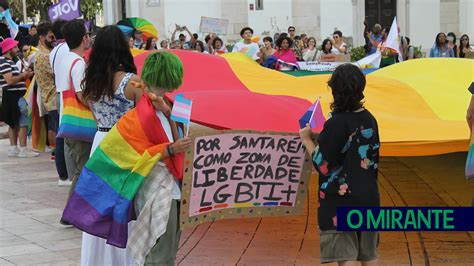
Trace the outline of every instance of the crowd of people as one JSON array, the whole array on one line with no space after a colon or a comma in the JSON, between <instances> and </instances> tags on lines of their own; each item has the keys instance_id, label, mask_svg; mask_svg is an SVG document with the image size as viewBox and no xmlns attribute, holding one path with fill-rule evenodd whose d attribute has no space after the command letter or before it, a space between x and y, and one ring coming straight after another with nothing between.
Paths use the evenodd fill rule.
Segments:
<instances>
[{"instance_id":1,"label":"crowd of people","mask_svg":"<svg viewBox=\"0 0 474 266\"><path fill-rule=\"evenodd\" d=\"M78 178L90 155L124 114L133 109L143 97L150 97L170 143L163 155L163 159L183 152L191 146L191 140L173 134L177 126L169 120L170 104L163 97L164 93L178 88L182 81L182 66L178 58L170 53L152 53L145 63L142 77L138 76L131 49L159 50L182 49L215 55L240 51L264 66L283 71L293 70L298 67L298 61L334 62L351 52L341 31L336 30L331 38L324 39L319 45L315 38L303 33L297 36L295 26L290 26L287 32L264 37L261 45L253 40L253 29L247 26L240 31L241 40L228 49L223 40L215 34L208 34L202 41L186 27L176 26L169 41L150 38L144 39L142 33L137 30L128 39L116 25L106 26L93 33L89 32L84 25L84 21L78 19L70 21L43 22L30 28L29 34L20 41L5 37L0 43L0 85L3 91L2 106L2 119L8 124L10 144L8 156L21 158L38 156L38 152L27 149L28 110L24 95L29 81L35 76L38 92L44 109L48 133L47 139L59 177L58 186L71 186L69 198L73 192ZM337 68L329 82L334 98L333 111L337 114L325 125L325 129L319 138L319 148L315 147L312 141L313 136L309 127L303 129L300 133L307 151L313 156L315 167L322 177L329 178L328 167L344 170L344 174L362 175L371 189L358 191L358 187L349 187L344 180L340 181L337 190L341 196L349 191L363 195L365 205L379 205L376 180L377 170L372 164L362 165L357 154L358 139L364 139L371 148L371 162L377 164L379 142L376 120L363 106L363 92L365 85L365 77L357 67L348 64ZM97 123L97 132L92 143L76 139L58 137L58 131L64 106L62 95L69 90L74 91L78 100L92 111ZM81 262L87 265L118 264L131 263L127 251L107 244L104 239L83 233ZM438 33L429 57L467 57L472 55L468 35L462 35L458 46L454 34ZM377 24L370 29L366 26L366 51L369 56L379 50L384 57L384 66L394 63L399 59L395 50L384 46L390 30ZM146 258L146 262L171 264L175 261L179 230L159 239ZM319 221L322 230L334 230L335 201L321 201L322 210ZM367 233L363 258L369 261L376 259L377 233ZM408 37L401 37L401 48L403 60L415 59L415 53ZM344 132L348 123L353 128L364 128L373 130L372 138L357 138L361 132ZM336 147L343 147L349 136L356 136L345 154L335 153ZM169 223L177 224L178 203L173 202ZM330 250L328 245L321 254L327 262L334 260L334 250ZM348 153L354 165L343 169L338 164ZM355 245L347 249L352 255L346 258L357 260L361 252ZM180 200L179 182L173 182L173 200ZM355 235L348 235L346 241L358 242ZM340 246L327 233L324 238ZM90 52L87 63L84 54L89 48ZM145 84L146 91L135 84ZM340 89L350 88L350 95ZM61 224L68 225L68 220L61 219ZM162 65L174 66L167 70Z\"/></svg>"}]
</instances>

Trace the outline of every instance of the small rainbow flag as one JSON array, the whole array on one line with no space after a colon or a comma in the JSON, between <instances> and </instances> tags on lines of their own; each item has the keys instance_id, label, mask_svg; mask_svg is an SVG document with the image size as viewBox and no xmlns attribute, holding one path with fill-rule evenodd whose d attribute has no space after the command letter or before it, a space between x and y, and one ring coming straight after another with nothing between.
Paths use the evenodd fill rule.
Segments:
<instances>
[{"instance_id":1,"label":"small rainbow flag","mask_svg":"<svg viewBox=\"0 0 474 266\"><path fill-rule=\"evenodd\" d=\"M170 142L167 137L165 132L148 96L145 94L140 100L136 107L123 116L100 143L84 167L79 178L73 193L67 204L62 217L76 227L90 234L107 239L107 243L122 248L126 247L128 235L128 222L134 217L133 200L144 179L150 172ZM167 166L170 171L176 178L181 179L184 165L184 154L178 154L173 157L168 157L162 160Z\"/></svg>"},{"instance_id":2,"label":"small rainbow flag","mask_svg":"<svg viewBox=\"0 0 474 266\"><path fill-rule=\"evenodd\" d=\"M310 127L316 131L317 132L321 132L324 126L324 124L326 120L323 114L322 109L320 103L320 98L318 98L315 103L311 105L301 118L299 119L300 128L302 128L306 127L306 123L310 123Z\"/></svg>"},{"instance_id":3,"label":"small rainbow flag","mask_svg":"<svg viewBox=\"0 0 474 266\"><path fill-rule=\"evenodd\" d=\"M184 94L177 94L174 102L170 118L174 121L179 122L185 124L189 124L191 118L192 102L191 100L184 98Z\"/></svg>"}]
</instances>

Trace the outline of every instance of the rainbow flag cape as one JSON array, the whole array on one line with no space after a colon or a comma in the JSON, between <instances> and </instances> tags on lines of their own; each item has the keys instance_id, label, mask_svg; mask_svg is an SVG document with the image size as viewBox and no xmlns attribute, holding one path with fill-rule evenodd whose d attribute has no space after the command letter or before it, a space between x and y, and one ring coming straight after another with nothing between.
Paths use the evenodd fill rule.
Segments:
<instances>
[{"instance_id":1,"label":"rainbow flag cape","mask_svg":"<svg viewBox=\"0 0 474 266\"><path fill-rule=\"evenodd\" d=\"M161 156L169 142L165 132L148 96L144 95L135 108L124 115L100 143L84 167L79 178L73 193L67 204L62 217L76 227L90 234L107 239L108 244L122 248L126 246L128 235L128 222L134 218L133 200L142 183ZM167 166L170 171L176 178L181 179L184 162L184 154L179 154L173 157L169 157L162 160Z\"/></svg>"},{"instance_id":2,"label":"rainbow flag cape","mask_svg":"<svg viewBox=\"0 0 474 266\"><path fill-rule=\"evenodd\" d=\"M46 146L47 132L46 125L43 117L40 117L39 112L39 107L37 101L38 93L34 89L36 82L34 77L27 85L27 90L24 96L23 96L28 105L29 126L28 131L28 135L31 136L32 148L38 151L43 152Z\"/></svg>"}]
</instances>

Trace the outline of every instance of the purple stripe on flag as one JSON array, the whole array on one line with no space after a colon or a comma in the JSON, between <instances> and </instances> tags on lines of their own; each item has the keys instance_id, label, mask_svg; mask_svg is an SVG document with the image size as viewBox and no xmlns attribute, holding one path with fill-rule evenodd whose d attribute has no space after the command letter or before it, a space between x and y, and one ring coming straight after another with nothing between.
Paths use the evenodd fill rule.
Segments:
<instances>
[{"instance_id":1,"label":"purple stripe on flag","mask_svg":"<svg viewBox=\"0 0 474 266\"><path fill-rule=\"evenodd\" d=\"M103 216L92 206L80 196L74 192L71 197L64 211L63 216L64 219L79 229L90 234L106 239L108 244L121 248L125 248L126 246L128 235L128 223L122 224L117 222L110 216Z\"/></svg>"}]
</instances>

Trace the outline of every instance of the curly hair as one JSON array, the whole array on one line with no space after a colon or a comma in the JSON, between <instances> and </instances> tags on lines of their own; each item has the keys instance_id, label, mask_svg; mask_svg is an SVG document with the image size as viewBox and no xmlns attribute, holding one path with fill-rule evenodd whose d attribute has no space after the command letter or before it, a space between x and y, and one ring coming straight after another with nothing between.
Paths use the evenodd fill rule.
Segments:
<instances>
[{"instance_id":1,"label":"curly hair","mask_svg":"<svg viewBox=\"0 0 474 266\"><path fill-rule=\"evenodd\" d=\"M348 63L339 66L336 68L328 82L329 87L331 87L332 93L334 100L330 105L332 112L353 112L363 107L363 102L364 96L363 92L366 84L366 80L364 75L360 69L356 66Z\"/></svg>"},{"instance_id":2,"label":"curly hair","mask_svg":"<svg viewBox=\"0 0 474 266\"><path fill-rule=\"evenodd\" d=\"M169 91L179 88L181 86L183 79L183 65L179 57L171 53L167 52L156 52L150 54L146 59L143 68L141 77L145 84L149 87L160 87L165 89Z\"/></svg>"},{"instance_id":3,"label":"curly hair","mask_svg":"<svg viewBox=\"0 0 474 266\"><path fill-rule=\"evenodd\" d=\"M288 48L291 48L293 45L293 40L287 36L282 36L284 37L280 37L276 42L276 46L279 48L281 48L282 42L285 40L287 40L289 45Z\"/></svg>"},{"instance_id":4,"label":"curly hair","mask_svg":"<svg viewBox=\"0 0 474 266\"><path fill-rule=\"evenodd\" d=\"M134 64L133 58L126 37L120 29L114 25L110 25L100 29L97 34L96 38L91 50L89 63L85 71L85 76L82 82L83 92L82 94L85 100L95 102L99 100L102 96L106 96L110 98L114 97L114 83L115 73L119 71L129 72L137 74L137 70Z\"/></svg>"}]
</instances>

